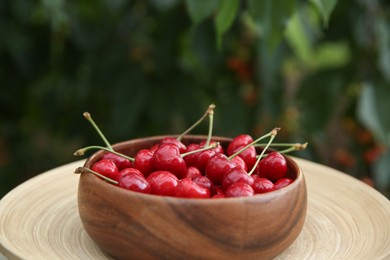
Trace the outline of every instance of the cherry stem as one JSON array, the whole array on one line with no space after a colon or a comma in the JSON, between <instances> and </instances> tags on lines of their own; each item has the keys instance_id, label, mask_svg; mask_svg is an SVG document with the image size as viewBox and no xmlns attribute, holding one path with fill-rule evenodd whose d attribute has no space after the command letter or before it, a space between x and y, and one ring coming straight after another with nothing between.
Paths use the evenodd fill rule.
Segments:
<instances>
[{"instance_id":1,"label":"cherry stem","mask_svg":"<svg viewBox=\"0 0 390 260\"><path fill-rule=\"evenodd\" d=\"M209 119L209 127L208 134L205 146L209 146L211 141L213 129L214 110L215 106L216 105L212 104L209 107L208 111Z\"/></svg>"},{"instance_id":2,"label":"cherry stem","mask_svg":"<svg viewBox=\"0 0 390 260\"><path fill-rule=\"evenodd\" d=\"M284 153L282 154L288 153L294 151L303 150L307 148L308 143L307 142L303 144L298 143L292 144L289 145L292 146L288 148L283 150L277 151L280 153ZM287 146L287 144L284 145L280 144L272 144L269 146ZM265 154L261 157L265 157L268 155L266 154Z\"/></svg>"},{"instance_id":3,"label":"cherry stem","mask_svg":"<svg viewBox=\"0 0 390 260\"><path fill-rule=\"evenodd\" d=\"M273 135L277 135L276 134L278 130L279 132L280 128L274 128L272 131L260 137L249 144L245 146L241 149L239 150L235 153L228 157L229 161L230 160L241 153L242 152L247 149L251 146L255 145L258 142L264 139Z\"/></svg>"},{"instance_id":4,"label":"cherry stem","mask_svg":"<svg viewBox=\"0 0 390 260\"><path fill-rule=\"evenodd\" d=\"M112 183L113 184L117 185L120 183L107 177L88 168L84 167L78 167L75 171L74 173L79 174L84 172L88 172L100 177L108 182Z\"/></svg>"},{"instance_id":5,"label":"cherry stem","mask_svg":"<svg viewBox=\"0 0 390 260\"><path fill-rule=\"evenodd\" d=\"M128 161L134 162L135 159L131 157L129 157L125 155L110 149L106 147L100 146L87 146L89 147L85 147L78 150L73 154L76 156L80 156L84 155L87 151L95 149L104 150L117 155L124 158L130 160Z\"/></svg>"},{"instance_id":6,"label":"cherry stem","mask_svg":"<svg viewBox=\"0 0 390 260\"><path fill-rule=\"evenodd\" d=\"M307 143L303 144L297 143L273 143L269 146L274 147L285 147L300 146L307 145ZM254 146L259 147L265 146L267 144L265 143L257 143L259 144L255 144Z\"/></svg>"},{"instance_id":7,"label":"cherry stem","mask_svg":"<svg viewBox=\"0 0 390 260\"><path fill-rule=\"evenodd\" d=\"M252 175L260 161L265 152L271 144L273 140L277 134L277 132L281 129L279 128L275 128L268 134L270 134L270 138L269 141L262 151L258 158L257 159L254 165L248 174L250 176Z\"/></svg>"},{"instance_id":8,"label":"cherry stem","mask_svg":"<svg viewBox=\"0 0 390 260\"><path fill-rule=\"evenodd\" d=\"M105 137L101 131L92 118L89 112L84 112L83 115L85 119L89 121L98 133L101 138L106 145L109 150L112 151L113 149L111 145Z\"/></svg>"},{"instance_id":9,"label":"cherry stem","mask_svg":"<svg viewBox=\"0 0 390 260\"><path fill-rule=\"evenodd\" d=\"M182 157L186 157L185 156L200 152L204 151L217 147L219 144L219 142L215 142L217 143L214 143L208 146L206 146L202 148L188 152L181 154Z\"/></svg>"},{"instance_id":10,"label":"cherry stem","mask_svg":"<svg viewBox=\"0 0 390 260\"><path fill-rule=\"evenodd\" d=\"M190 132L203 121L206 117L210 115L210 113L213 113L213 108L214 110L215 106L214 104L211 104L206 111L203 116L199 119L191 126L175 139L177 139L177 141L181 141L182 138Z\"/></svg>"}]
</instances>

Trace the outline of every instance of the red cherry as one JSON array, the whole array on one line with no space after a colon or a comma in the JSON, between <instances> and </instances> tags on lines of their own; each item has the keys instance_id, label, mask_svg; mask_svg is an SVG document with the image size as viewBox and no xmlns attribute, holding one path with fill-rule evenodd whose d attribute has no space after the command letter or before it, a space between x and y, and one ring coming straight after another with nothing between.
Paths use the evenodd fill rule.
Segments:
<instances>
[{"instance_id":1,"label":"red cherry","mask_svg":"<svg viewBox=\"0 0 390 260\"><path fill-rule=\"evenodd\" d=\"M222 183L223 176L230 170L236 167L236 165L228 159L226 155L219 153L216 154L210 158L206 166L205 173L208 178L216 185L221 185Z\"/></svg>"},{"instance_id":2,"label":"red cherry","mask_svg":"<svg viewBox=\"0 0 390 260\"><path fill-rule=\"evenodd\" d=\"M184 177L186 172L186 164L183 158L180 154L179 147L173 144L161 144L155 152L153 156L153 162L155 170L163 170L168 171L174 174L180 179Z\"/></svg>"},{"instance_id":3,"label":"red cherry","mask_svg":"<svg viewBox=\"0 0 390 260\"><path fill-rule=\"evenodd\" d=\"M137 169L141 172L142 172L145 177L149 176L154 170L153 157L154 153L151 151L147 149L143 149L139 151L138 151L135 157L134 166Z\"/></svg>"},{"instance_id":4,"label":"red cherry","mask_svg":"<svg viewBox=\"0 0 390 260\"><path fill-rule=\"evenodd\" d=\"M195 166L202 172L204 172L208 162L209 161L211 157L212 157L217 153L213 150L208 150L198 153L198 155L196 160L196 164Z\"/></svg>"},{"instance_id":5,"label":"red cherry","mask_svg":"<svg viewBox=\"0 0 390 260\"><path fill-rule=\"evenodd\" d=\"M252 184L252 188L253 188L255 193L258 194L268 192L275 190L274 183L273 183L269 180L265 178L257 177L255 178L254 176L254 183Z\"/></svg>"},{"instance_id":6,"label":"red cherry","mask_svg":"<svg viewBox=\"0 0 390 260\"><path fill-rule=\"evenodd\" d=\"M246 172L243 170L239 168L234 168L230 170L224 175L222 185L222 189L226 192L229 187L233 184L239 182L244 182L250 185L252 185L254 181L252 177Z\"/></svg>"},{"instance_id":7,"label":"red cherry","mask_svg":"<svg viewBox=\"0 0 390 260\"><path fill-rule=\"evenodd\" d=\"M150 185L145 178L141 172L134 168L128 168L121 171L120 176L118 182L119 187L125 188L125 189L143 193L150 193L151 189Z\"/></svg>"},{"instance_id":8,"label":"red cherry","mask_svg":"<svg viewBox=\"0 0 390 260\"><path fill-rule=\"evenodd\" d=\"M186 172L184 177L191 178L189 179L194 179L195 177L202 176L202 174L199 169L193 166L191 166L187 168Z\"/></svg>"},{"instance_id":9,"label":"red cherry","mask_svg":"<svg viewBox=\"0 0 390 260\"><path fill-rule=\"evenodd\" d=\"M250 135L246 134L242 134L237 136L229 143L227 150L227 155L229 156L233 154L234 154L234 149L235 151L237 147L243 147L253 142L254 141L252 137Z\"/></svg>"},{"instance_id":10,"label":"red cherry","mask_svg":"<svg viewBox=\"0 0 390 260\"><path fill-rule=\"evenodd\" d=\"M214 186L213 193L213 195L218 195L219 194L224 195L224 193L222 189L222 187L218 186Z\"/></svg>"},{"instance_id":11,"label":"red cherry","mask_svg":"<svg viewBox=\"0 0 390 260\"><path fill-rule=\"evenodd\" d=\"M101 174L110 179L116 181L118 181L119 176L119 172L118 168L114 162L110 160L106 159L101 159L93 164L91 170Z\"/></svg>"},{"instance_id":12,"label":"red cherry","mask_svg":"<svg viewBox=\"0 0 390 260\"><path fill-rule=\"evenodd\" d=\"M216 194L212 196L212 199L225 198L225 196L222 192L221 194Z\"/></svg>"},{"instance_id":13,"label":"red cherry","mask_svg":"<svg viewBox=\"0 0 390 260\"><path fill-rule=\"evenodd\" d=\"M204 176L197 176L192 180L199 186L208 189L210 192L214 190L214 185L210 179L208 177Z\"/></svg>"},{"instance_id":14,"label":"red cherry","mask_svg":"<svg viewBox=\"0 0 390 260\"><path fill-rule=\"evenodd\" d=\"M287 162L284 156L278 152L270 152L266 157L261 160L260 161L257 168L258 174L261 177L266 178L274 182L280 179L285 177L287 172Z\"/></svg>"},{"instance_id":15,"label":"red cherry","mask_svg":"<svg viewBox=\"0 0 390 260\"><path fill-rule=\"evenodd\" d=\"M179 182L176 188L176 195L177 197L190 198L210 198L210 191L207 189L200 186L190 179L188 178L184 178L179 181Z\"/></svg>"},{"instance_id":16,"label":"red cherry","mask_svg":"<svg viewBox=\"0 0 390 260\"><path fill-rule=\"evenodd\" d=\"M102 159L107 159L113 161L117 166L119 171L124 169L126 168L133 167L133 163L129 160L113 153L108 152L103 155Z\"/></svg>"},{"instance_id":17,"label":"red cherry","mask_svg":"<svg viewBox=\"0 0 390 260\"><path fill-rule=\"evenodd\" d=\"M289 178L282 178L278 180L275 184L275 186L274 184L276 190L283 188L287 186L293 182L293 180Z\"/></svg>"},{"instance_id":18,"label":"red cherry","mask_svg":"<svg viewBox=\"0 0 390 260\"><path fill-rule=\"evenodd\" d=\"M197 158L199 154L200 153L192 153L194 154L190 154L184 157L184 159L187 165L187 167L191 166L195 166L197 163ZM197 150L201 148L200 145L193 143L192 143L188 145L187 148L186 152L189 152Z\"/></svg>"},{"instance_id":19,"label":"red cherry","mask_svg":"<svg viewBox=\"0 0 390 260\"><path fill-rule=\"evenodd\" d=\"M228 197L247 197L252 196L254 195L254 191L252 187L248 184L244 182L238 182L236 183L235 183L230 186L225 193L225 196Z\"/></svg>"},{"instance_id":20,"label":"red cherry","mask_svg":"<svg viewBox=\"0 0 390 260\"><path fill-rule=\"evenodd\" d=\"M239 156L236 156L231 159L231 160L236 166L237 167L243 169L245 171L249 170L248 169L246 164L244 160Z\"/></svg>"},{"instance_id":21,"label":"red cherry","mask_svg":"<svg viewBox=\"0 0 390 260\"><path fill-rule=\"evenodd\" d=\"M160 142L160 146L162 144L173 144L177 146L178 146L178 147L180 151L180 153L185 153L187 150L187 148L183 143L172 137L167 137L163 138Z\"/></svg>"},{"instance_id":22,"label":"red cherry","mask_svg":"<svg viewBox=\"0 0 390 260\"><path fill-rule=\"evenodd\" d=\"M120 179L123 175L130 174L137 174L143 177L145 177L142 172L135 168L131 167L130 168L126 168L120 171L119 173L119 177Z\"/></svg>"},{"instance_id":23,"label":"red cherry","mask_svg":"<svg viewBox=\"0 0 390 260\"><path fill-rule=\"evenodd\" d=\"M149 150L153 153L158 149L159 145L158 143L156 144L154 144Z\"/></svg>"},{"instance_id":24,"label":"red cherry","mask_svg":"<svg viewBox=\"0 0 390 260\"><path fill-rule=\"evenodd\" d=\"M152 194L166 196L175 196L176 190L176 188L178 184L178 179L175 175L170 172L166 171L158 171L151 173L146 179L150 185Z\"/></svg>"},{"instance_id":25,"label":"red cherry","mask_svg":"<svg viewBox=\"0 0 390 260\"><path fill-rule=\"evenodd\" d=\"M239 156L240 157L243 159L247 167L247 169L252 169L255 164L257 160L256 155L257 157L257 152L255 148L256 147L251 146L241 152L236 156L235 157ZM238 146L233 150L233 154L237 152L241 149L245 147L243 146Z\"/></svg>"}]
</instances>

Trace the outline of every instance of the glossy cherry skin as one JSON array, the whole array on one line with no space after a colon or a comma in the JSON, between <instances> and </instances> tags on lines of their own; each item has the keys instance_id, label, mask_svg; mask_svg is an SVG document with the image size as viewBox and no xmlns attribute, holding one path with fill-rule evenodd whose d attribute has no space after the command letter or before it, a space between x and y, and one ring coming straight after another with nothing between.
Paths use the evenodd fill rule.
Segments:
<instances>
[{"instance_id":1,"label":"glossy cherry skin","mask_svg":"<svg viewBox=\"0 0 390 260\"><path fill-rule=\"evenodd\" d=\"M211 192L215 191L214 190L214 185L211 180L207 177L202 175L203 176L197 176L193 178L193 181L199 186L207 189Z\"/></svg>"},{"instance_id":2,"label":"glossy cherry skin","mask_svg":"<svg viewBox=\"0 0 390 260\"><path fill-rule=\"evenodd\" d=\"M265 178L257 177L252 179L254 179L252 186L252 187L255 193L258 194L269 192L275 190L275 188L274 183L267 179Z\"/></svg>"},{"instance_id":3,"label":"glossy cherry skin","mask_svg":"<svg viewBox=\"0 0 390 260\"><path fill-rule=\"evenodd\" d=\"M154 152L153 159L154 170L163 170L168 171L174 174L180 179L184 177L186 172L187 167L185 162L183 158L180 154L179 147L173 144L161 144L158 149Z\"/></svg>"},{"instance_id":4,"label":"glossy cherry skin","mask_svg":"<svg viewBox=\"0 0 390 260\"><path fill-rule=\"evenodd\" d=\"M211 157L212 157L217 153L213 150L207 150L199 153L197 157L195 166L202 172L204 172L208 162L209 161Z\"/></svg>"},{"instance_id":5,"label":"glossy cherry skin","mask_svg":"<svg viewBox=\"0 0 390 260\"><path fill-rule=\"evenodd\" d=\"M191 179L194 179L195 177L202 176L202 174L199 169L193 166L191 166L186 169L186 171L185 176L183 176Z\"/></svg>"},{"instance_id":6,"label":"glossy cherry skin","mask_svg":"<svg viewBox=\"0 0 390 260\"><path fill-rule=\"evenodd\" d=\"M225 197L247 197L252 196L254 195L254 191L252 187L248 184L244 182L239 182L232 184L227 190L225 193Z\"/></svg>"},{"instance_id":7,"label":"glossy cherry skin","mask_svg":"<svg viewBox=\"0 0 390 260\"><path fill-rule=\"evenodd\" d=\"M176 139L177 138L170 137L166 137L164 138L160 141L160 145L163 144L173 144L177 146L178 146L180 153L185 153L187 151L187 147L181 142Z\"/></svg>"},{"instance_id":8,"label":"glossy cherry skin","mask_svg":"<svg viewBox=\"0 0 390 260\"><path fill-rule=\"evenodd\" d=\"M225 195L222 193L220 194L215 194L212 196L212 200L213 199L225 198Z\"/></svg>"},{"instance_id":9,"label":"glossy cherry skin","mask_svg":"<svg viewBox=\"0 0 390 260\"><path fill-rule=\"evenodd\" d=\"M116 164L111 160L105 159L101 159L93 164L91 170L101 174L110 179L116 181L118 181L119 177L119 170Z\"/></svg>"},{"instance_id":10,"label":"glossy cherry skin","mask_svg":"<svg viewBox=\"0 0 390 260\"><path fill-rule=\"evenodd\" d=\"M236 156L231 159L231 160L236 166L236 167L240 168L245 171L249 171L248 170L247 166L244 160L239 156Z\"/></svg>"},{"instance_id":11,"label":"glossy cherry skin","mask_svg":"<svg viewBox=\"0 0 390 260\"><path fill-rule=\"evenodd\" d=\"M283 188L287 186L293 182L293 180L289 178L282 178L278 180L275 184L275 186L274 184L276 190L279 189Z\"/></svg>"},{"instance_id":12,"label":"glossy cherry skin","mask_svg":"<svg viewBox=\"0 0 390 260\"><path fill-rule=\"evenodd\" d=\"M287 164L287 162L283 155L278 152L271 152L264 158L260 161L256 170L257 170L257 174L261 177L266 178L274 182L275 182L280 179L285 177L288 169Z\"/></svg>"},{"instance_id":13,"label":"glossy cherry skin","mask_svg":"<svg viewBox=\"0 0 390 260\"><path fill-rule=\"evenodd\" d=\"M229 144L226 152L228 156L234 154L234 149L235 151L237 147L243 147L253 142L254 141L252 137L250 135L246 134L242 134L237 136L229 143Z\"/></svg>"},{"instance_id":14,"label":"glossy cherry skin","mask_svg":"<svg viewBox=\"0 0 390 260\"><path fill-rule=\"evenodd\" d=\"M206 188L201 187L192 180L188 178L184 178L179 181L179 182L176 188L176 195L177 197L188 198L210 198L210 191Z\"/></svg>"},{"instance_id":15,"label":"glossy cherry skin","mask_svg":"<svg viewBox=\"0 0 390 260\"><path fill-rule=\"evenodd\" d=\"M221 187L217 186L214 186L212 194L212 198L214 199L215 197L215 199L218 198L225 198L225 195Z\"/></svg>"},{"instance_id":16,"label":"glossy cherry skin","mask_svg":"<svg viewBox=\"0 0 390 260\"><path fill-rule=\"evenodd\" d=\"M143 193L150 193L151 189L150 185L141 172L134 168L126 168L120 172L120 176L118 182L118 186L124 188L128 190L130 190Z\"/></svg>"},{"instance_id":17,"label":"glossy cherry skin","mask_svg":"<svg viewBox=\"0 0 390 260\"><path fill-rule=\"evenodd\" d=\"M154 170L153 156L154 154L151 150L147 149L143 149L139 151L138 151L135 157L134 166L137 169L141 172L142 172L145 177L148 177Z\"/></svg>"},{"instance_id":18,"label":"glossy cherry skin","mask_svg":"<svg viewBox=\"0 0 390 260\"><path fill-rule=\"evenodd\" d=\"M187 165L187 167L194 166L195 166L197 162L197 158L200 152L195 153L191 154L190 154L183 157ZM199 145L195 143L188 144L186 152L190 152L192 151L199 150L201 148L200 145Z\"/></svg>"},{"instance_id":19,"label":"glossy cherry skin","mask_svg":"<svg viewBox=\"0 0 390 260\"><path fill-rule=\"evenodd\" d=\"M244 182L250 185L253 185L254 181L252 177L245 171L237 167L230 170L224 175L222 185L222 189L226 192L229 187L233 184L239 182Z\"/></svg>"},{"instance_id":20,"label":"glossy cherry skin","mask_svg":"<svg viewBox=\"0 0 390 260\"><path fill-rule=\"evenodd\" d=\"M111 160L117 165L119 171L124 170L122 169L133 167L133 163L129 160L118 155L108 152L103 155L102 159L106 159Z\"/></svg>"},{"instance_id":21,"label":"glossy cherry skin","mask_svg":"<svg viewBox=\"0 0 390 260\"><path fill-rule=\"evenodd\" d=\"M178 184L179 180L178 179L173 173L166 171L158 171L151 173L146 179L147 181L150 185L152 194L164 196L175 196L176 192L176 188Z\"/></svg>"},{"instance_id":22,"label":"glossy cherry skin","mask_svg":"<svg viewBox=\"0 0 390 260\"><path fill-rule=\"evenodd\" d=\"M255 164L257 160L256 155L257 157L257 152L255 148L256 147L250 146L238 154L237 156L241 157L245 163L249 171L252 169ZM246 146L238 146L233 150L233 154L237 152L241 149L245 147Z\"/></svg>"},{"instance_id":23,"label":"glossy cherry skin","mask_svg":"<svg viewBox=\"0 0 390 260\"><path fill-rule=\"evenodd\" d=\"M236 167L236 165L228 159L226 155L219 153L217 153L210 158L206 166L205 173L205 174L214 184L215 185L221 185L222 183L223 176L230 170Z\"/></svg>"},{"instance_id":24,"label":"glossy cherry skin","mask_svg":"<svg viewBox=\"0 0 390 260\"><path fill-rule=\"evenodd\" d=\"M154 155L154 153L158 148L160 144L158 143L156 144L155 144L149 149Z\"/></svg>"},{"instance_id":25,"label":"glossy cherry skin","mask_svg":"<svg viewBox=\"0 0 390 260\"><path fill-rule=\"evenodd\" d=\"M142 172L135 168L131 167L123 169L119 173L119 177L120 179L123 175L130 174L137 174L143 177L145 177Z\"/></svg>"}]
</instances>

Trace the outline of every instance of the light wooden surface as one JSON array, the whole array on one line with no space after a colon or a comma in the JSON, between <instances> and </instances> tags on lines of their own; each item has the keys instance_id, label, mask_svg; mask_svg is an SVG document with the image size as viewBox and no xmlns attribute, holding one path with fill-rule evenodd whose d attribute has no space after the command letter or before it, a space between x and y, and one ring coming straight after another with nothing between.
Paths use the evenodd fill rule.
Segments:
<instances>
[{"instance_id":1,"label":"light wooden surface","mask_svg":"<svg viewBox=\"0 0 390 260\"><path fill-rule=\"evenodd\" d=\"M301 159L296 159L298 164L302 169L306 177L308 192L308 214L302 232L294 243L276 259L390 259L390 201L372 188L353 178L330 168ZM88 236L82 227L77 208L77 199L78 175L72 174L75 168L82 165L84 161L78 161L54 169L37 176L22 184L3 197L0 202L0 252L9 259L108 259Z\"/></svg>"}]
</instances>

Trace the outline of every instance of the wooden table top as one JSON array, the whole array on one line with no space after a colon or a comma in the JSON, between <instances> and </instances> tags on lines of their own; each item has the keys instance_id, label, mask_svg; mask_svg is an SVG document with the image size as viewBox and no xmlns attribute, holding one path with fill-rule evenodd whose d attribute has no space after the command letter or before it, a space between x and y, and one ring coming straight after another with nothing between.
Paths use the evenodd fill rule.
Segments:
<instances>
[{"instance_id":1,"label":"wooden table top","mask_svg":"<svg viewBox=\"0 0 390 260\"><path fill-rule=\"evenodd\" d=\"M308 191L308 208L307 217L302 231L293 244L275 259L390 259L390 201L380 193L359 180L331 168L302 159L294 158L303 171L306 179ZM9 259L110 259L95 244L83 229L78 213L77 204L77 192L79 175L73 174L74 169L83 165L84 161L80 160L51 170L41 174L23 183L14 189L0 200L0 252Z\"/></svg>"}]
</instances>

